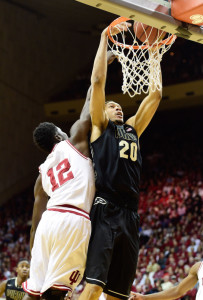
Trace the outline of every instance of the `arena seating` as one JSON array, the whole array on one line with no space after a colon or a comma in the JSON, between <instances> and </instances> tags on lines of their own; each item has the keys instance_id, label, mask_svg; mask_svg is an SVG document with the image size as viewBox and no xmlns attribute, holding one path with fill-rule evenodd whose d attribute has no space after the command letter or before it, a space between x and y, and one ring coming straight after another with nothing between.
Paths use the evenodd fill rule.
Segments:
<instances>
[{"instance_id":1,"label":"arena seating","mask_svg":"<svg viewBox=\"0 0 203 300\"><path fill-rule=\"evenodd\" d=\"M141 218L140 227L140 251L138 265L132 290L147 294L159 291L179 282L187 275L190 267L197 261L202 260L203 246L202 248L203 228L202 219L203 209L202 146L201 139L189 132L185 124L181 125L180 114L178 123L172 122L169 129L164 129L167 138L163 139L163 133L157 133L157 128L153 133L153 125L146 140L140 145L143 150L143 169L140 193L139 213ZM0 207L0 280L14 276L16 263L20 257L30 258L29 247L29 236L33 203L33 186L31 188L18 195ZM195 300L196 287L181 299ZM84 281L76 290L72 298L76 300L83 289ZM177 138L169 134L174 131Z\"/></svg>"}]
</instances>

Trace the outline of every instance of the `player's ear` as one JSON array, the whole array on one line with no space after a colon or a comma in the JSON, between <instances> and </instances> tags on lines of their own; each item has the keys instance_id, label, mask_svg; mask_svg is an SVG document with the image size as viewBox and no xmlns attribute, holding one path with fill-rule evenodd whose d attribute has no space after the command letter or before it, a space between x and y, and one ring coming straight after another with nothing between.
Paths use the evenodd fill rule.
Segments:
<instances>
[{"instance_id":1,"label":"player's ear","mask_svg":"<svg viewBox=\"0 0 203 300\"><path fill-rule=\"evenodd\" d=\"M57 141L58 142L62 141L62 136L58 134L57 135L56 133L55 138Z\"/></svg>"}]
</instances>

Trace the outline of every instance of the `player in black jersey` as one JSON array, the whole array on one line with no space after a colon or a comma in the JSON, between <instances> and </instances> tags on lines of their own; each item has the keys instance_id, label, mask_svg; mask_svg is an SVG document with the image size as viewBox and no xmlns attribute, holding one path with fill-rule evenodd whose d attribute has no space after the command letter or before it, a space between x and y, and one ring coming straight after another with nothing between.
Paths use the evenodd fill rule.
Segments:
<instances>
[{"instance_id":1,"label":"player in black jersey","mask_svg":"<svg viewBox=\"0 0 203 300\"><path fill-rule=\"evenodd\" d=\"M22 287L22 283L28 279L29 275L30 264L29 263L27 259L20 259L17 265L16 271L17 273L17 277L11 278L3 281L0 285L0 298L5 292L6 299L9 300L22 300L25 294L25 293Z\"/></svg>"},{"instance_id":2,"label":"player in black jersey","mask_svg":"<svg viewBox=\"0 0 203 300\"><path fill-rule=\"evenodd\" d=\"M91 80L92 90L90 105L90 111L92 123L91 140L91 148L95 171L96 183L96 197L91 211L92 233L88 253L86 269L86 278L87 284L79 300L97 300L103 290L107 295L107 299L128 299L130 293L130 289L135 275L139 248L139 216L137 213L139 198L139 189L141 165L142 161L140 151L139 138L148 125L157 109L161 99L161 92L157 90L154 92L150 91L148 96L143 100L136 114L124 123L122 109L120 105L113 101L105 102L105 88L107 68L106 60L107 46L107 28L102 33L100 43L94 63ZM126 30L129 24L124 23L116 26ZM114 34L118 33L118 29L114 28Z\"/></svg>"}]
</instances>

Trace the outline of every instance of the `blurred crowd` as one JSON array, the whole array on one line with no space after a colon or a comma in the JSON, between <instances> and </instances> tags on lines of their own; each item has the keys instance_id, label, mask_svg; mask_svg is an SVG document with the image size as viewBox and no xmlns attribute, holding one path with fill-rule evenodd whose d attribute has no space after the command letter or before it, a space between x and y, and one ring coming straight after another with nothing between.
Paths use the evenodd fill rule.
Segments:
<instances>
[{"instance_id":1,"label":"blurred crowd","mask_svg":"<svg viewBox=\"0 0 203 300\"><path fill-rule=\"evenodd\" d=\"M15 276L15 271L16 265L20 258L30 259L29 246L29 235L31 220L33 200L33 194L31 190L29 190L11 199L5 204L0 207L0 281Z\"/></svg>"},{"instance_id":2,"label":"blurred crowd","mask_svg":"<svg viewBox=\"0 0 203 300\"><path fill-rule=\"evenodd\" d=\"M171 176L164 178L156 183L151 180L147 190L141 192L139 213L141 217L140 238L140 251L138 265L135 280L133 284L133 290L147 294L167 289L169 287L180 282L187 275L190 268L195 262L202 260L202 256L203 248L202 244L203 232L202 215L203 211L203 181L193 179L195 174L183 173L176 176ZM183 298L184 299L195 299L196 291L196 287Z\"/></svg>"},{"instance_id":3,"label":"blurred crowd","mask_svg":"<svg viewBox=\"0 0 203 300\"><path fill-rule=\"evenodd\" d=\"M143 168L140 194L139 213L141 218L140 225L140 251L138 265L132 290L147 294L163 290L179 282L187 275L190 268L196 261L202 260L203 247L202 243L203 231L202 215L203 211L203 169L201 129L202 116L201 111L195 111L193 119L191 108L187 114L173 113L173 119L169 126L165 126L163 132L161 124L166 123L166 115L157 118L158 123L153 125L141 141L141 147L143 155ZM29 236L33 203L33 187L14 197L0 207L0 281L14 276L16 263L21 257L29 259ZM197 286L181 299L194 300ZM76 300L84 287L83 281L75 291L72 300Z\"/></svg>"}]
</instances>

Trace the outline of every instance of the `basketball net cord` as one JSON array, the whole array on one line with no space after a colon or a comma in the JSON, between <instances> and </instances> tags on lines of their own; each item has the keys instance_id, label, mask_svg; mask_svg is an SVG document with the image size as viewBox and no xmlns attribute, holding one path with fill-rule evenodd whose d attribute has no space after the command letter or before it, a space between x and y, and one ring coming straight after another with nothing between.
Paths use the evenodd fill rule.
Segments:
<instances>
[{"instance_id":1,"label":"basketball net cord","mask_svg":"<svg viewBox=\"0 0 203 300\"><path fill-rule=\"evenodd\" d=\"M128 32L129 32L133 41L130 45L126 43L126 37L127 35L125 31L121 31L116 25L120 32L116 35L112 36L111 33L111 25L109 26L108 37L109 35L108 43L109 47L114 55L115 55L122 66L123 79L122 90L124 94L128 93L130 97L134 97L137 94L145 93L145 94L149 93L149 90L153 92L157 90L161 90L162 86L161 79L162 78L161 73L160 63L162 59L164 53L168 51L175 40L176 36L169 34L165 40L162 40L163 34L163 30L157 30L157 34L156 38L150 46L149 39L152 32L153 28L147 33L143 25L142 24L143 31L145 35L145 40L143 43L139 41L136 36L136 31L134 35L128 27ZM122 43L118 41L122 39Z\"/></svg>"}]
</instances>

